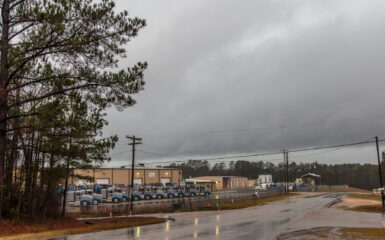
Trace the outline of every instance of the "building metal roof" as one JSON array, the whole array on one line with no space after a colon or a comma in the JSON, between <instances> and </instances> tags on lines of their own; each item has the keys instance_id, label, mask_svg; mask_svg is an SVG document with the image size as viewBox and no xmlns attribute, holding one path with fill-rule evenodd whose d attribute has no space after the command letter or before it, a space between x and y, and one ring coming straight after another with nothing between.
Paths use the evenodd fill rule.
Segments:
<instances>
[{"instance_id":1,"label":"building metal roof","mask_svg":"<svg viewBox=\"0 0 385 240\"><path fill-rule=\"evenodd\" d=\"M131 167L123 167L125 168L117 167L110 167L108 168L90 168L86 169L76 168L74 169L85 170L131 170ZM157 168L151 167L153 168L147 167L136 167L135 165L134 170L182 170L179 168Z\"/></svg>"},{"instance_id":2,"label":"building metal roof","mask_svg":"<svg viewBox=\"0 0 385 240\"><path fill-rule=\"evenodd\" d=\"M310 172L306 174L301 176L301 178L308 176L315 177L321 178L320 177L322 176L312 173L311 174Z\"/></svg>"},{"instance_id":3,"label":"building metal roof","mask_svg":"<svg viewBox=\"0 0 385 240\"><path fill-rule=\"evenodd\" d=\"M216 182L212 180L196 179L185 179L187 180L183 180L187 183L214 183Z\"/></svg>"},{"instance_id":4,"label":"building metal roof","mask_svg":"<svg viewBox=\"0 0 385 240\"><path fill-rule=\"evenodd\" d=\"M246 178L248 177L240 176L198 176L201 177L215 177L230 178Z\"/></svg>"}]
</instances>

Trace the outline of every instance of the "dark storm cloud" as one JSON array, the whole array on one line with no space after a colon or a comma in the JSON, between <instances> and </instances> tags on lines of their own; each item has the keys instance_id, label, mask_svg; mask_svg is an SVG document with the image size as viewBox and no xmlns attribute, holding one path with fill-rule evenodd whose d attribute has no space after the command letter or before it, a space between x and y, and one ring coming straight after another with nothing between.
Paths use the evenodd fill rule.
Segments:
<instances>
[{"instance_id":1,"label":"dark storm cloud","mask_svg":"<svg viewBox=\"0 0 385 240\"><path fill-rule=\"evenodd\" d=\"M385 2L381 1L203 1L118 1L118 7L129 11L131 15L145 18L149 24L127 47L129 58L121 62L121 68L143 59L149 62L149 68L145 75L146 89L135 97L139 103L123 112L108 111L110 124L105 130L105 134L119 134L120 141L114 153L127 150L125 134L135 134L143 137L143 150L172 155L193 156L221 155L275 151L285 148L298 148L343 143L364 140L376 135L385 136L385 117L375 117L385 115L384 97L385 81L385 16L382 11L385 6ZM115 161L127 159L129 155L117 154L112 156ZM138 153L140 158L165 158L161 156Z\"/></svg>"}]
</instances>

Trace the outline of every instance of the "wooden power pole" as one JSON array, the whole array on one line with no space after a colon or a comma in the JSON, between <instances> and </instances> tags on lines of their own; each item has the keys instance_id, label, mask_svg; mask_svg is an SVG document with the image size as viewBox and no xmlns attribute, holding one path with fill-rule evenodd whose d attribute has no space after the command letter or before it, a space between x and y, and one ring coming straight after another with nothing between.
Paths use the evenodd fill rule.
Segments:
<instances>
[{"instance_id":1,"label":"wooden power pole","mask_svg":"<svg viewBox=\"0 0 385 240\"><path fill-rule=\"evenodd\" d=\"M284 171L286 176L287 171L286 173L286 165L287 167L286 163L286 159L287 155L286 156L286 151L287 150L283 149L284 160L283 164L284 162ZM285 177L285 184L284 193L287 194L287 190L286 183L287 178Z\"/></svg>"},{"instance_id":2,"label":"wooden power pole","mask_svg":"<svg viewBox=\"0 0 385 240\"><path fill-rule=\"evenodd\" d=\"M380 188L384 187L383 186L382 177L382 172L380 159L379 146L378 138L377 136L375 137L376 145L377 155L378 163L380 183Z\"/></svg>"},{"instance_id":3,"label":"wooden power pole","mask_svg":"<svg viewBox=\"0 0 385 240\"><path fill-rule=\"evenodd\" d=\"M318 178L317 171L318 164L316 160L315 165L315 172L316 178L315 176L315 181L316 193L318 191L317 180L321 178Z\"/></svg>"},{"instance_id":4,"label":"wooden power pole","mask_svg":"<svg viewBox=\"0 0 385 240\"><path fill-rule=\"evenodd\" d=\"M380 160L379 145L378 137L376 135L375 139L376 143L377 156L378 162L379 173L380 183L380 188L383 188L384 187L383 183L382 174L381 164ZM381 190L382 206L384 209L385 205L385 199L384 190Z\"/></svg>"},{"instance_id":5,"label":"wooden power pole","mask_svg":"<svg viewBox=\"0 0 385 240\"><path fill-rule=\"evenodd\" d=\"M289 151L286 151L286 192L288 195L289 191L289 157L288 155Z\"/></svg>"},{"instance_id":6,"label":"wooden power pole","mask_svg":"<svg viewBox=\"0 0 385 240\"><path fill-rule=\"evenodd\" d=\"M127 144L130 145L132 145L132 160L131 177L131 184L130 199L130 215L133 215L133 194L134 180L134 176L135 158L135 146L138 144L142 144L141 139L142 141L142 138L138 138L134 136L126 136L126 138L131 140L131 142Z\"/></svg>"}]
</instances>

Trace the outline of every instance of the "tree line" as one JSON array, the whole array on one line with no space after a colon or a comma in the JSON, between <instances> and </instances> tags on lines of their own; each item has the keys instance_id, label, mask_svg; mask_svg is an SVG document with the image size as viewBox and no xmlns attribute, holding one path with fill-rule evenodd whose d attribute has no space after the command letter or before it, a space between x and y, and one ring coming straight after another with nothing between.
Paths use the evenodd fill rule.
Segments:
<instances>
[{"instance_id":1,"label":"tree line","mask_svg":"<svg viewBox=\"0 0 385 240\"><path fill-rule=\"evenodd\" d=\"M0 0L1 16L0 21L1 49L0 68L0 219L32 219L44 217L56 217L60 212L60 194L58 194L58 185L61 180L68 179L69 169L74 167L83 168L100 165L109 160L107 153L118 140L117 136L103 137L102 128L108 123L105 119L105 110L114 105L119 111L136 103L132 95L142 90L144 85L143 72L147 66L147 62L140 62L131 67L119 68L118 64L121 59L127 57L124 47L145 25L145 20L129 16L127 11L116 12L114 0L95 1L91 0ZM61 213L65 211L63 203Z\"/></svg>"},{"instance_id":2,"label":"tree line","mask_svg":"<svg viewBox=\"0 0 385 240\"><path fill-rule=\"evenodd\" d=\"M354 187L371 190L380 186L378 165L372 164L354 164L352 163L338 164L302 163L290 162L288 167L289 171L289 181L294 181L298 178L307 173L315 173L320 175L322 184L331 185L338 185L345 184ZM197 160L189 160L188 162L177 164L172 164L167 167L180 168L184 178L191 178L201 176L242 176L251 179L257 179L260 174L271 174L274 182L284 182L286 177L285 168L283 163L274 164L270 162L256 161L246 161L244 160L232 161L227 164L223 162L211 164L207 161ZM383 159L381 164L383 169L385 169L385 151L382 155ZM383 173L383 178L385 181L385 177Z\"/></svg>"}]
</instances>

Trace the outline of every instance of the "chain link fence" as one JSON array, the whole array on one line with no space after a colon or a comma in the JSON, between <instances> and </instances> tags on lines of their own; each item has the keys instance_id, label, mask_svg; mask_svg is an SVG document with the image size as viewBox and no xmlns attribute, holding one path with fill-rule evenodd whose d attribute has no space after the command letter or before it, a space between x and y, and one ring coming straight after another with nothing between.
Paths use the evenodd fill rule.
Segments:
<instances>
[{"instance_id":1,"label":"chain link fence","mask_svg":"<svg viewBox=\"0 0 385 240\"><path fill-rule=\"evenodd\" d=\"M137 201L134 202L134 213L137 214L156 213L182 211L190 211L193 209L210 209L214 210L223 204L230 203L237 203L249 200L255 200L282 195L283 193L283 189L279 189L258 191L257 196L254 188L246 188L244 189L237 189L215 192L208 196L201 196L166 199L157 199ZM105 203L97 205L90 205L86 207L76 206L74 205L69 207L68 214L75 216L95 216L123 215L128 214L128 210L130 205L129 201L117 204L109 203Z\"/></svg>"}]
</instances>

